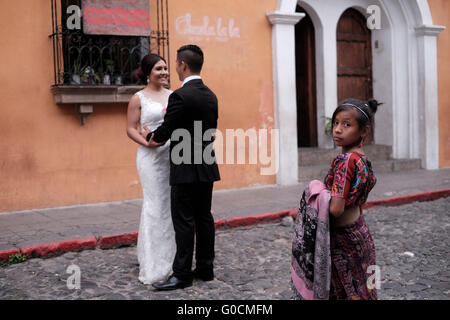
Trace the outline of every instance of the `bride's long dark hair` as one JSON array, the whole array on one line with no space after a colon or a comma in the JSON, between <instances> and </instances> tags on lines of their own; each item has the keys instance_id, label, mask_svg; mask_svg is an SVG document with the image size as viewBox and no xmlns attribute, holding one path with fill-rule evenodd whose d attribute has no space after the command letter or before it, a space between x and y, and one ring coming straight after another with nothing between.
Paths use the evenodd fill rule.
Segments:
<instances>
[{"instance_id":1,"label":"bride's long dark hair","mask_svg":"<svg viewBox=\"0 0 450 320\"><path fill-rule=\"evenodd\" d=\"M148 77L155 64L161 60L165 62L166 63L165 59L157 54L151 53L146 55L145 55L140 62L138 69L134 70L133 73L133 78L136 82L138 80L140 84L142 84L146 85L147 83Z\"/></svg>"}]
</instances>

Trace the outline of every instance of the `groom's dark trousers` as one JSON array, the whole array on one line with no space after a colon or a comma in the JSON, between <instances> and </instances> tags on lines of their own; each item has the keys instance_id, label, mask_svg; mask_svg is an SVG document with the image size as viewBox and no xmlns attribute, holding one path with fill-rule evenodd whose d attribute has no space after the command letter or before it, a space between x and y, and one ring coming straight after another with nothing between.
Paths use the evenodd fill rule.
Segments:
<instances>
[{"instance_id":1,"label":"groom's dark trousers","mask_svg":"<svg viewBox=\"0 0 450 320\"><path fill-rule=\"evenodd\" d=\"M214 220L210 212L212 195L213 183L182 184L172 186L171 195L172 221L173 220L176 238L177 250L173 265L174 275L178 278L189 281L192 277L191 269L192 265L194 245L194 232L196 236L196 269L199 273L208 274L213 272L214 248L215 229L214 224Z\"/></svg>"},{"instance_id":2,"label":"groom's dark trousers","mask_svg":"<svg viewBox=\"0 0 450 320\"><path fill-rule=\"evenodd\" d=\"M171 138L170 151L171 213L175 232L177 250L173 265L173 275L180 279L189 281L193 279L192 264L195 243L196 270L198 274L207 276L213 273L214 250L214 240L215 236L214 221L211 212L211 205L213 185L214 181L221 180L213 149L207 147L212 143L211 136L205 133L208 129L213 131L217 128L218 110L218 102L214 93L204 85L201 79L196 79L187 82L183 87L175 91L170 95L166 114L163 123L154 132L153 141L158 142L163 142ZM185 137L179 138L188 131L190 138L184 141ZM190 146L189 152L182 147Z\"/></svg>"}]
</instances>

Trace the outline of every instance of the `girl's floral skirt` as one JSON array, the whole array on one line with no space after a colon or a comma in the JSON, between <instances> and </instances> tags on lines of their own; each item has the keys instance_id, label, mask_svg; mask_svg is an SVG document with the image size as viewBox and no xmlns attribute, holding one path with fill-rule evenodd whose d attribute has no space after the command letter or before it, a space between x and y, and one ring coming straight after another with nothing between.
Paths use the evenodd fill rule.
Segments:
<instances>
[{"instance_id":1,"label":"girl's floral skirt","mask_svg":"<svg viewBox=\"0 0 450 320\"><path fill-rule=\"evenodd\" d=\"M332 266L331 275L330 300L356 300L360 299L367 300L377 300L377 295L374 278L374 273L375 267L368 268L376 265L375 258L375 248L373 240L362 214L356 222L348 226L331 229L330 235L331 257Z\"/></svg>"}]
</instances>

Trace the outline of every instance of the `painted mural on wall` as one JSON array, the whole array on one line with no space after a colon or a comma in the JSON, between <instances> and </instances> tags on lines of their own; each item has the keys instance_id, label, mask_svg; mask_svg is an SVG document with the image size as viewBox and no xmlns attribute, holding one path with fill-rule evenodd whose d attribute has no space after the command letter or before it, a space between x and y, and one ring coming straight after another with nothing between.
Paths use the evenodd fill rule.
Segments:
<instances>
[{"instance_id":1,"label":"painted mural on wall","mask_svg":"<svg viewBox=\"0 0 450 320\"><path fill-rule=\"evenodd\" d=\"M149 4L148 0L130 0L126 1L116 0L82 0L83 27L83 32L86 34L109 35L149 36L150 36L149 17Z\"/></svg>"},{"instance_id":2,"label":"painted mural on wall","mask_svg":"<svg viewBox=\"0 0 450 320\"><path fill-rule=\"evenodd\" d=\"M212 41L227 42L233 39L240 38L240 29L233 18L223 18L225 17L212 18L208 16L204 16L200 18L193 19L191 13L187 13L176 18L175 23L175 29L178 34L187 36L190 41Z\"/></svg>"}]
</instances>

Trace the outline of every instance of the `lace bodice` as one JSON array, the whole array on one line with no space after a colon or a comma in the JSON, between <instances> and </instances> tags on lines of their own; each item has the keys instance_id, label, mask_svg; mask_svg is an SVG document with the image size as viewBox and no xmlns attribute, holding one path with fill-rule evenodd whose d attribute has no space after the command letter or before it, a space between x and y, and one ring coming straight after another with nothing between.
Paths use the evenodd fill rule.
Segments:
<instances>
[{"instance_id":1,"label":"lace bodice","mask_svg":"<svg viewBox=\"0 0 450 320\"><path fill-rule=\"evenodd\" d=\"M161 105L161 103L153 100L141 90L136 93L140 99L141 105L141 112L140 123L141 127L146 126L152 131L156 129L163 121L165 113L166 106Z\"/></svg>"}]
</instances>

